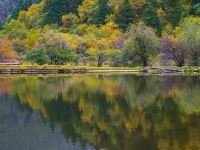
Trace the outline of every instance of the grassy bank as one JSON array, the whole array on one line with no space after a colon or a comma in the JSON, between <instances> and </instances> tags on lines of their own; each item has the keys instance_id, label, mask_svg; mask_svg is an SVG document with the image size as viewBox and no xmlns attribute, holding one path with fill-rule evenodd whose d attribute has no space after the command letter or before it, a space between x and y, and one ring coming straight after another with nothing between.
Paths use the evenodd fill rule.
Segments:
<instances>
[{"instance_id":1,"label":"grassy bank","mask_svg":"<svg viewBox=\"0 0 200 150\"><path fill-rule=\"evenodd\" d=\"M109 71L107 72L112 71L133 71L138 72L144 70L140 67L131 68L125 67L94 67L78 66L74 66L56 65L41 65L43 66L37 65L0 65L0 73L3 74L9 74L7 73L16 74L25 74L36 73L34 74L45 73L82 73L90 72Z\"/></svg>"},{"instance_id":2,"label":"grassy bank","mask_svg":"<svg viewBox=\"0 0 200 150\"><path fill-rule=\"evenodd\" d=\"M79 66L73 66L57 65L40 65L42 66L38 65L0 65L0 70L32 70L30 69L37 70L142 70L142 67L136 67L132 68L128 67L95 67Z\"/></svg>"},{"instance_id":3,"label":"grassy bank","mask_svg":"<svg viewBox=\"0 0 200 150\"><path fill-rule=\"evenodd\" d=\"M34 73L37 74L42 73L40 74L46 73L50 73L48 74L55 73L77 73L96 72L139 72L158 73L167 73L186 72L196 72L200 73L200 68L194 67L184 67L180 68L176 67L146 67L148 68L136 67L131 68L129 67L94 67L80 66L76 66L56 65L41 65L43 66L37 65L0 65L0 73L3 74L9 73L18 74Z\"/></svg>"}]
</instances>

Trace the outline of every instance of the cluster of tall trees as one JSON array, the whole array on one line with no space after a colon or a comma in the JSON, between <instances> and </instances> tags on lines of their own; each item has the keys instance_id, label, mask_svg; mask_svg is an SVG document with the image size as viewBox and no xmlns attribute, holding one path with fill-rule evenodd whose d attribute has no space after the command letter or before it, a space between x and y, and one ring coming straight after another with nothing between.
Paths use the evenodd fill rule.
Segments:
<instances>
[{"instance_id":1,"label":"cluster of tall trees","mask_svg":"<svg viewBox=\"0 0 200 150\"><path fill-rule=\"evenodd\" d=\"M11 17L4 26L0 25L1 31L0 38L8 41L12 43L12 48L16 53L16 59L23 61L29 61L33 63L44 64L59 64L72 63L78 65L95 65L100 66L104 65L115 66L153 65L162 61L166 61L170 64L174 64L178 66L191 65L199 65L200 49L200 20L199 16L200 12L200 2L192 0L111 0L44 0L34 4L35 1L26 0L21 2L12 14Z\"/></svg>"}]
</instances>

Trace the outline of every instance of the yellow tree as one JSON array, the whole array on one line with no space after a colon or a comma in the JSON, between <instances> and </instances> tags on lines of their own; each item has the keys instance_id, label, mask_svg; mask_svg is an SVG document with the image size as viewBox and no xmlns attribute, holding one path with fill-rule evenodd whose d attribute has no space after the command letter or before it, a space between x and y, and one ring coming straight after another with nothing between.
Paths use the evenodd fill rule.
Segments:
<instances>
[{"instance_id":1,"label":"yellow tree","mask_svg":"<svg viewBox=\"0 0 200 150\"><path fill-rule=\"evenodd\" d=\"M15 58L15 52L13 50L11 42L5 39L0 39L0 62L7 61L12 59Z\"/></svg>"},{"instance_id":2,"label":"yellow tree","mask_svg":"<svg viewBox=\"0 0 200 150\"><path fill-rule=\"evenodd\" d=\"M27 36L25 41L25 45L27 48L31 48L34 47L39 40L42 34L41 35L41 30L39 29L32 29L28 31Z\"/></svg>"},{"instance_id":3,"label":"yellow tree","mask_svg":"<svg viewBox=\"0 0 200 150\"><path fill-rule=\"evenodd\" d=\"M69 13L69 14L62 16L62 19L63 27L68 28L69 28L73 25L77 24L79 22L79 18L74 14L73 13Z\"/></svg>"},{"instance_id":4,"label":"yellow tree","mask_svg":"<svg viewBox=\"0 0 200 150\"><path fill-rule=\"evenodd\" d=\"M94 33L93 35L89 34L88 39L89 44L88 44L90 47L87 53L97 61L97 65L98 67L102 66L104 62L117 55L119 55L120 51L119 52L120 46L123 42L121 44L121 40L117 39L120 37L120 38L123 37L123 33L122 32L115 23L111 22L108 23L98 28L98 34Z\"/></svg>"},{"instance_id":5,"label":"yellow tree","mask_svg":"<svg viewBox=\"0 0 200 150\"><path fill-rule=\"evenodd\" d=\"M19 21L25 24L28 29L30 29L34 27L41 27L43 23L43 11L45 7L45 2L39 2L41 3L31 5L27 11L21 10L23 11L20 11L18 18Z\"/></svg>"},{"instance_id":6,"label":"yellow tree","mask_svg":"<svg viewBox=\"0 0 200 150\"><path fill-rule=\"evenodd\" d=\"M93 19L94 21L96 15L95 13L97 10L98 9L97 4L97 0L84 0L82 4L82 6L81 4L78 8L79 15L82 22L89 22L89 23L93 22Z\"/></svg>"}]
</instances>

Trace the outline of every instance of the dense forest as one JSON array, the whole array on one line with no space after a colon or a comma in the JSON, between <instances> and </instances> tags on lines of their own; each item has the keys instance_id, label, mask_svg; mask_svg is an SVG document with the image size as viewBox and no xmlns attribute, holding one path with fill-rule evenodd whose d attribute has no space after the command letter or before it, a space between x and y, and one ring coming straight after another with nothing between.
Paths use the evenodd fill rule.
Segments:
<instances>
[{"instance_id":1,"label":"dense forest","mask_svg":"<svg viewBox=\"0 0 200 150\"><path fill-rule=\"evenodd\" d=\"M41 65L45 64L58 65L68 64L68 65L91 66L147 66L172 65L180 67L187 65L190 66L199 66L200 62L200 0L44 0L40 1L34 0L21 0L12 12L7 21L3 23L4 19L1 18L0 27L0 62L15 62L37 64Z\"/></svg>"}]
</instances>

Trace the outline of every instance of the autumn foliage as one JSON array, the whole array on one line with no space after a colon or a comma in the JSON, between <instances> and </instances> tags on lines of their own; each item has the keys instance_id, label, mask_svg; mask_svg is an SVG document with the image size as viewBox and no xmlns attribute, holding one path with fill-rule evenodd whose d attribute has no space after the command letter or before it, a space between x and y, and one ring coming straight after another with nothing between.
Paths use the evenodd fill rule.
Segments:
<instances>
[{"instance_id":1,"label":"autumn foliage","mask_svg":"<svg viewBox=\"0 0 200 150\"><path fill-rule=\"evenodd\" d=\"M19 60L23 62L41 64L37 56L45 56L39 58L45 58L41 61L52 65L59 64L65 64L81 66L111 66L120 67L127 66L131 67L136 66L146 66L163 65L165 60L170 63L167 64L181 67L185 65L200 66L200 23L199 12L200 8L199 1L179 0L47 0L43 0L28 6L26 9L20 9L16 11L17 13L6 22L0 31L1 44L1 62L13 58L15 55L12 49L16 52ZM32 57L29 59L30 53ZM41 51L34 51L38 49Z\"/></svg>"},{"instance_id":2,"label":"autumn foliage","mask_svg":"<svg viewBox=\"0 0 200 150\"><path fill-rule=\"evenodd\" d=\"M13 48L11 42L5 39L0 39L0 62L7 62L15 58L16 58L15 51L14 53Z\"/></svg>"}]
</instances>

